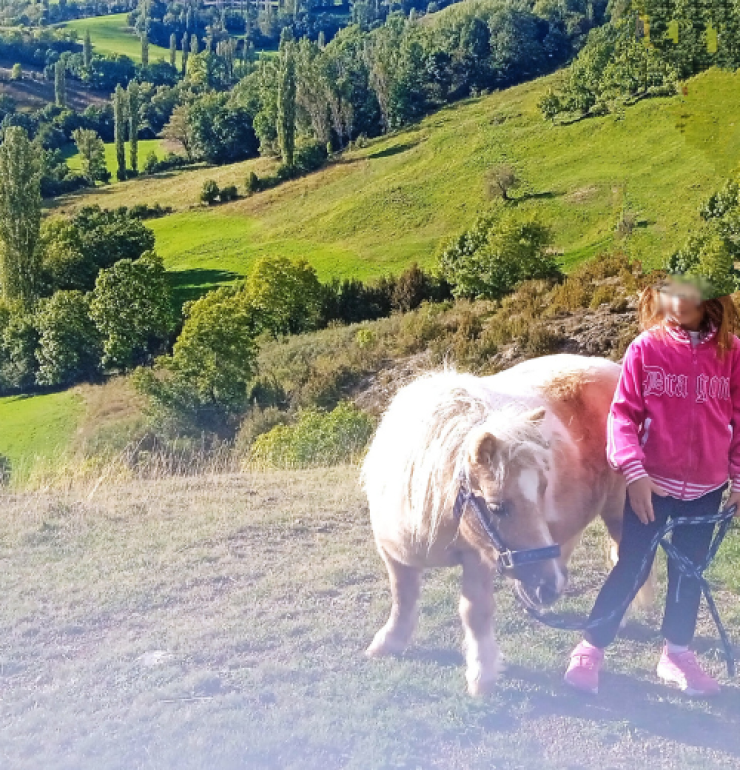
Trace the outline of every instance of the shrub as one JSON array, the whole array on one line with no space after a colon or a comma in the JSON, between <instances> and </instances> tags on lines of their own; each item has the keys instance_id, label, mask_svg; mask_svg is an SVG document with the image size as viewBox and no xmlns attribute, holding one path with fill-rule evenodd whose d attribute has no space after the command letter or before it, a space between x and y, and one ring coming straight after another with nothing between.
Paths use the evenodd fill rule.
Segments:
<instances>
[{"instance_id":1,"label":"shrub","mask_svg":"<svg viewBox=\"0 0 740 770\"><path fill-rule=\"evenodd\" d=\"M268 432L277 426L289 424L291 417L290 413L275 406L268 406L264 408L255 405L242 420L234 444L235 450L238 456L243 457L248 456L255 441L258 437Z\"/></svg>"},{"instance_id":2,"label":"shrub","mask_svg":"<svg viewBox=\"0 0 740 770\"><path fill-rule=\"evenodd\" d=\"M10 78L12 81L16 81L21 80L23 76L22 67L21 63L15 63L12 68Z\"/></svg>"},{"instance_id":3,"label":"shrub","mask_svg":"<svg viewBox=\"0 0 740 770\"><path fill-rule=\"evenodd\" d=\"M187 166L190 162L186 157L169 151L164 157L160 158L152 151L147 157L143 169L143 173L149 175Z\"/></svg>"},{"instance_id":4,"label":"shrub","mask_svg":"<svg viewBox=\"0 0 740 770\"><path fill-rule=\"evenodd\" d=\"M144 162L143 169L142 169L144 174L149 175L155 173L157 169L158 163L158 157L155 151L150 151L147 155Z\"/></svg>"},{"instance_id":5,"label":"shrub","mask_svg":"<svg viewBox=\"0 0 740 770\"><path fill-rule=\"evenodd\" d=\"M260 179L254 171L251 171L247 177L245 183L245 191L247 195L251 195L257 192L261 189Z\"/></svg>"},{"instance_id":6,"label":"shrub","mask_svg":"<svg viewBox=\"0 0 740 770\"><path fill-rule=\"evenodd\" d=\"M520 337L519 341L525 351L529 356L536 357L550 354L556 352L559 348L563 340L562 336L546 324L540 323L531 326L527 328L524 334Z\"/></svg>"},{"instance_id":7,"label":"shrub","mask_svg":"<svg viewBox=\"0 0 740 770\"><path fill-rule=\"evenodd\" d=\"M219 193L219 200L223 203L235 200L238 198L238 192L236 186L230 185L221 189Z\"/></svg>"},{"instance_id":8,"label":"shrub","mask_svg":"<svg viewBox=\"0 0 740 770\"><path fill-rule=\"evenodd\" d=\"M162 206L161 204L157 203L152 206L144 203L140 203L132 206L128 211L129 215L133 218L143 220L163 217L173 212L172 206Z\"/></svg>"},{"instance_id":9,"label":"shrub","mask_svg":"<svg viewBox=\"0 0 740 770\"><path fill-rule=\"evenodd\" d=\"M599 307L603 304L607 304L611 305L617 300L619 292L617 287L613 284L603 284L596 287L593 293L591 300L589 304L590 308L595 309Z\"/></svg>"},{"instance_id":10,"label":"shrub","mask_svg":"<svg viewBox=\"0 0 740 770\"><path fill-rule=\"evenodd\" d=\"M200 197L201 202L211 205L218 199L220 191L218 185L215 180L209 179L204 182L201 190Z\"/></svg>"},{"instance_id":11,"label":"shrub","mask_svg":"<svg viewBox=\"0 0 740 770\"><path fill-rule=\"evenodd\" d=\"M279 468L301 468L334 465L358 460L365 448L373 432L374 422L370 416L349 403L341 403L332 411L327 413L314 410L300 412L294 425L279 425L257 437L252 447L251 458L256 464Z\"/></svg>"},{"instance_id":12,"label":"shrub","mask_svg":"<svg viewBox=\"0 0 740 770\"><path fill-rule=\"evenodd\" d=\"M559 278L562 274L554 256L546 250L551 237L550 230L535 218L524 218L512 212L498 211L478 219L471 228L449 244L439 258L440 273L452 286L452 293L457 297L497 299L510 292L520 283L526 280Z\"/></svg>"}]
</instances>

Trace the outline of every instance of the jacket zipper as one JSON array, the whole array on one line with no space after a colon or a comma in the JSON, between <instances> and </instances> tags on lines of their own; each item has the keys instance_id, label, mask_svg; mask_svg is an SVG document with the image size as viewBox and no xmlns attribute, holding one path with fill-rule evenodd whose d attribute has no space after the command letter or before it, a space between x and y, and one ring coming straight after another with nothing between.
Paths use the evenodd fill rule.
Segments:
<instances>
[{"instance_id":1,"label":"jacket zipper","mask_svg":"<svg viewBox=\"0 0 740 770\"><path fill-rule=\"evenodd\" d=\"M697 347L690 343L691 348L692 366L692 380L688 395L690 400L689 435L689 441L686 470L684 474L683 491L682 496L685 500L689 474L693 467L693 445L694 441L696 389L697 385Z\"/></svg>"}]
</instances>

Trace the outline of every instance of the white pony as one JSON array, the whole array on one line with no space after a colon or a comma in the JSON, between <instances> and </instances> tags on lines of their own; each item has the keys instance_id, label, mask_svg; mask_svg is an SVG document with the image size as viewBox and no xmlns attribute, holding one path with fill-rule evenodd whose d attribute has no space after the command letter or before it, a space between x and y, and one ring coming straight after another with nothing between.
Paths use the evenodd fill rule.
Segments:
<instances>
[{"instance_id":1,"label":"white pony","mask_svg":"<svg viewBox=\"0 0 740 770\"><path fill-rule=\"evenodd\" d=\"M460 613L464 629L468 690L474 696L491 690L499 670L500 656L493 629L493 582L502 550L525 552L521 563L509 564L504 574L514 580L519 596L532 607L548 606L560 596L567 582L567 562L585 527L600 514L615 542L619 540L626 487L621 477L607 466L605 448L607 415L621 368L609 360L564 354L531 360L494 376L481 378L451 371L423 376L400 390L386 411L365 460L362 473L377 547L389 573L392 601L390 617L366 651L370 657L399 653L407 647L415 626L423 568L463 565Z\"/></svg>"}]
</instances>

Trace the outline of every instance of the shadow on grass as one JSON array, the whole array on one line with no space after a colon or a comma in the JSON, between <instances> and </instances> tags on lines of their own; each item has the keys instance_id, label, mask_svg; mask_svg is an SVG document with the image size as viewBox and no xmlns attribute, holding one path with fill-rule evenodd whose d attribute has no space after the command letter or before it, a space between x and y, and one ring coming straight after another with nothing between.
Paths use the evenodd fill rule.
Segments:
<instances>
[{"instance_id":1,"label":"shadow on grass","mask_svg":"<svg viewBox=\"0 0 740 770\"><path fill-rule=\"evenodd\" d=\"M512 198L511 202L515 205L533 200L551 200L560 197L564 194L551 191L546 191L542 192L525 193L515 198Z\"/></svg>"},{"instance_id":2,"label":"shadow on grass","mask_svg":"<svg viewBox=\"0 0 740 770\"><path fill-rule=\"evenodd\" d=\"M223 285L231 283L243 276L227 270L209 269L192 269L186 270L169 272L168 275L173 292L174 304L180 308L185 302L197 299L207 292Z\"/></svg>"},{"instance_id":3,"label":"shadow on grass","mask_svg":"<svg viewBox=\"0 0 740 770\"><path fill-rule=\"evenodd\" d=\"M464 658L461 652L453 649L412 647L403 654L404 659L416 661L424 663L433 663L441 667L453 667L458 668L464 665Z\"/></svg>"},{"instance_id":4,"label":"shadow on grass","mask_svg":"<svg viewBox=\"0 0 740 770\"><path fill-rule=\"evenodd\" d=\"M528 700L527 718L568 717L595 722L610 722L627 725L629 729L646 732L659 738L698 748L724 752L740 758L740 733L736 728L740 707L740 687L725 684L721 695L711 700L711 706L705 706L705 701L696 701L665 685L643 681L635 677L606 671L602 676L599 696L581 695L570 690L562 681L559 674L536 672L529 668L516 665L508 665L505 678L528 685L525 693L517 689L506 690L505 698L510 701ZM491 728L498 730L498 715L492 718Z\"/></svg>"},{"instance_id":5,"label":"shadow on grass","mask_svg":"<svg viewBox=\"0 0 740 770\"><path fill-rule=\"evenodd\" d=\"M400 154L417 146L418 142L408 142L401 144L395 145L376 152L367 156L368 159L376 159L394 156L395 155Z\"/></svg>"}]
</instances>

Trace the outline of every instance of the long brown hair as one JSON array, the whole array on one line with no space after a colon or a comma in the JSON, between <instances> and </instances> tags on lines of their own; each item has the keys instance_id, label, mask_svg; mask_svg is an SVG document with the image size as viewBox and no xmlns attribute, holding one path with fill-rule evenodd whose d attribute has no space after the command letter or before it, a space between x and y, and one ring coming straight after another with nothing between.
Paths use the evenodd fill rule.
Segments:
<instances>
[{"instance_id":1,"label":"long brown hair","mask_svg":"<svg viewBox=\"0 0 740 770\"><path fill-rule=\"evenodd\" d=\"M740 315L730 295L702 301L704 316L702 326L704 330L714 326L717 330L716 341L718 356L722 360L733 345L733 337L740 326ZM640 327L643 331L659 326L663 326L666 320L660 304L660 290L656 287L647 287L640 295L638 307L638 320Z\"/></svg>"}]
</instances>

